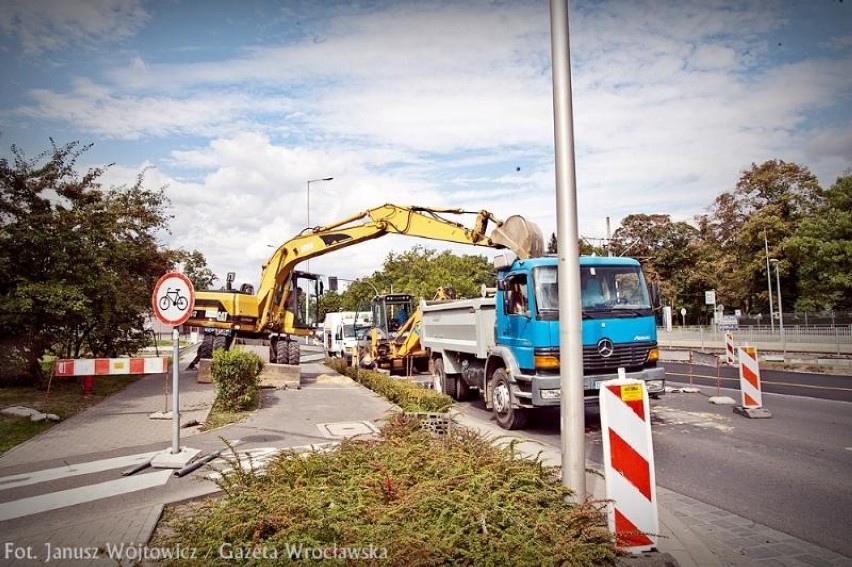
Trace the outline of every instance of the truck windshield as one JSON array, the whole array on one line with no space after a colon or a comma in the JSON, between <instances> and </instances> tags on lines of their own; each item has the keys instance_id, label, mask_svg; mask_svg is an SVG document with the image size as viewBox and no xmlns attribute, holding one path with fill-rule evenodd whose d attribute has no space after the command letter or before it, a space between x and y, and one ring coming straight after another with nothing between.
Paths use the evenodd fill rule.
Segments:
<instances>
[{"instance_id":1,"label":"truck windshield","mask_svg":"<svg viewBox=\"0 0 852 567\"><path fill-rule=\"evenodd\" d=\"M352 338L356 336L355 333L355 326L353 325L344 325L343 328L343 334L344 338Z\"/></svg>"},{"instance_id":2,"label":"truck windshield","mask_svg":"<svg viewBox=\"0 0 852 567\"><path fill-rule=\"evenodd\" d=\"M638 266L582 266L580 271L581 275L581 295L584 315L593 317L602 314L619 317L643 316L651 314L651 307L645 280ZM557 269L555 265L535 268L534 283L536 306L541 319L550 320L558 318L558 289L556 277Z\"/></svg>"}]
</instances>

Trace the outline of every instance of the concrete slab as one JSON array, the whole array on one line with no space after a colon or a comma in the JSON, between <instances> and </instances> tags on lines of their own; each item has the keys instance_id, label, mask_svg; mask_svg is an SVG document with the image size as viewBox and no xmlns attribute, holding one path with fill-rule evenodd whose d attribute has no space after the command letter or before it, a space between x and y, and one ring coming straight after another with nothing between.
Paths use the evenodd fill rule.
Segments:
<instances>
[{"instance_id":1,"label":"concrete slab","mask_svg":"<svg viewBox=\"0 0 852 567\"><path fill-rule=\"evenodd\" d=\"M197 379L196 377L198 383L212 383L211 364L212 361L209 359L200 359L197 364Z\"/></svg>"},{"instance_id":2,"label":"concrete slab","mask_svg":"<svg viewBox=\"0 0 852 567\"><path fill-rule=\"evenodd\" d=\"M156 468L162 468L179 469L184 467L200 453L200 449L195 449L184 447L180 447L179 453L172 453L170 448L160 452L154 456L151 462L151 467Z\"/></svg>"},{"instance_id":3,"label":"concrete slab","mask_svg":"<svg viewBox=\"0 0 852 567\"><path fill-rule=\"evenodd\" d=\"M301 380L301 367L292 365L265 363L260 376L260 388L274 388L278 389L287 388L296 388L300 386Z\"/></svg>"},{"instance_id":4,"label":"concrete slab","mask_svg":"<svg viewBox=\"0 0 852 567\"><path fill-rule=\"evenodd\" d=\"M750 419L767 419L772 417L772 412L765 408L747 408L739 406L733 408L733 412L739 415L741 415Z\"/></svg>"},{"instance_id":5,"label":"concrete slab","mask_svg":"<svg viewBox=\"0 0 852 567\"><path fill-rule=\"evenodd\" d=\"M735 405L736 401L732 398L728 396L713 396L708 399L708 402L715 405Z\"/></svg>"}]
</instances>

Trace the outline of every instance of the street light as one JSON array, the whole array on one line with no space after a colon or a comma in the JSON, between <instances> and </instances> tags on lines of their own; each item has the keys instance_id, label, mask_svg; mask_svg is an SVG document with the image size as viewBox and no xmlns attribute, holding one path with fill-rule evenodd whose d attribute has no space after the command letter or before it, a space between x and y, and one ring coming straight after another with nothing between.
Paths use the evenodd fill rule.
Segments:
<instances>
[{"instance_id":1,"label":"street light","mask_svg":"<svg viewBox=\"0 0 852 567\"><path fill-rule=\"evenodd\" d=\"M333 177L327 177L323 178L320 178L308 180L306 184L307 189L306 212L307 213L306 218L308 230L310 227L310 187L311 183L323 181L329 181L333 180ZM309 324L309 302L308 297L306 294L305 309L305 324ZM309 260L307 259L305 271L310 272L310 267ZM306 344L308 344L308 337L306 337Z\"/></svg>"},{"instance_id":2,"label":"street light","mask_svg":"<svg viewBox=\"0 0 852 567\"><path fill-rule=\"evenodd\" d=\"M779 266L780 261L777 259L770 259L769 261L775 265L776 274L777 294L778 302L779 324L780 333L782 342L783 354L786 355L786 340L783 319L783 311L781 297Z\"/></svg>"},{"instance_id":3,"label":"street light","mask_svg":"<svg viewBox=\"0 0 852 567\"><path fill-rule=\"evenodd\" d=\"M774 321L773 302L771 280L771 276L770 261L766 231L764 231L765 254L767 274L767 281L769 302L770 318L771 332L774 336ZM780 295L779 300L780 302Z\"/></svg>"}]
</instances>

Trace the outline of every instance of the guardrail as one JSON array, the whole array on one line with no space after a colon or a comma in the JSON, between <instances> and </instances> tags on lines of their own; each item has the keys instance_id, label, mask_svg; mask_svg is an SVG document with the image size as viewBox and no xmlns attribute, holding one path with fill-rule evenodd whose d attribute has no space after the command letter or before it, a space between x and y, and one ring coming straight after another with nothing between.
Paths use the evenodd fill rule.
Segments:
<instances>
[{"instance_id":1,"label":"guardrail","mask_svg":"<svg viewBox=\"0 0 852 567\"><path fill-rule=\"evenodd\" d=\"M795 326L784 327L783 333L776 327L774 332L767 326L742 326L732 331L738 345L749 344L768 351L798 351L841 355L852 354L852 325L838 326ZM703 348L725 348L724 331L706 327L674 327L671 332L658 327L658 343L664 347L699 346Z\"/></svg>"}]
</instances>

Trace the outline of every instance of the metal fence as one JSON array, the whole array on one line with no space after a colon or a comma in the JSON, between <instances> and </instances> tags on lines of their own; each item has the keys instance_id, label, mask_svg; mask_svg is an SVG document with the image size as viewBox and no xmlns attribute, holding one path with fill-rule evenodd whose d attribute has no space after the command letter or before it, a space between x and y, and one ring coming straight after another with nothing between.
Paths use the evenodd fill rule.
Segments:
<instances>
[{"instance_id":1,"label":"metal fence","mask_svg":"<svg viewBox=\"0 0 852 567\"><path fill-rule=\"evenodd\" d=\"M776 325L774 329L765 325L741 325L732 330L737 344L750 344L772 350L796 350L837 354L852 354L852 325L808 325L792 325L781 328ZM670 332L663 327L658 329L658 339L661 345L686 345L719 347L723 345L725 330L715 329L711 326L674 326Z\"/></svg>"}]
</instances>

